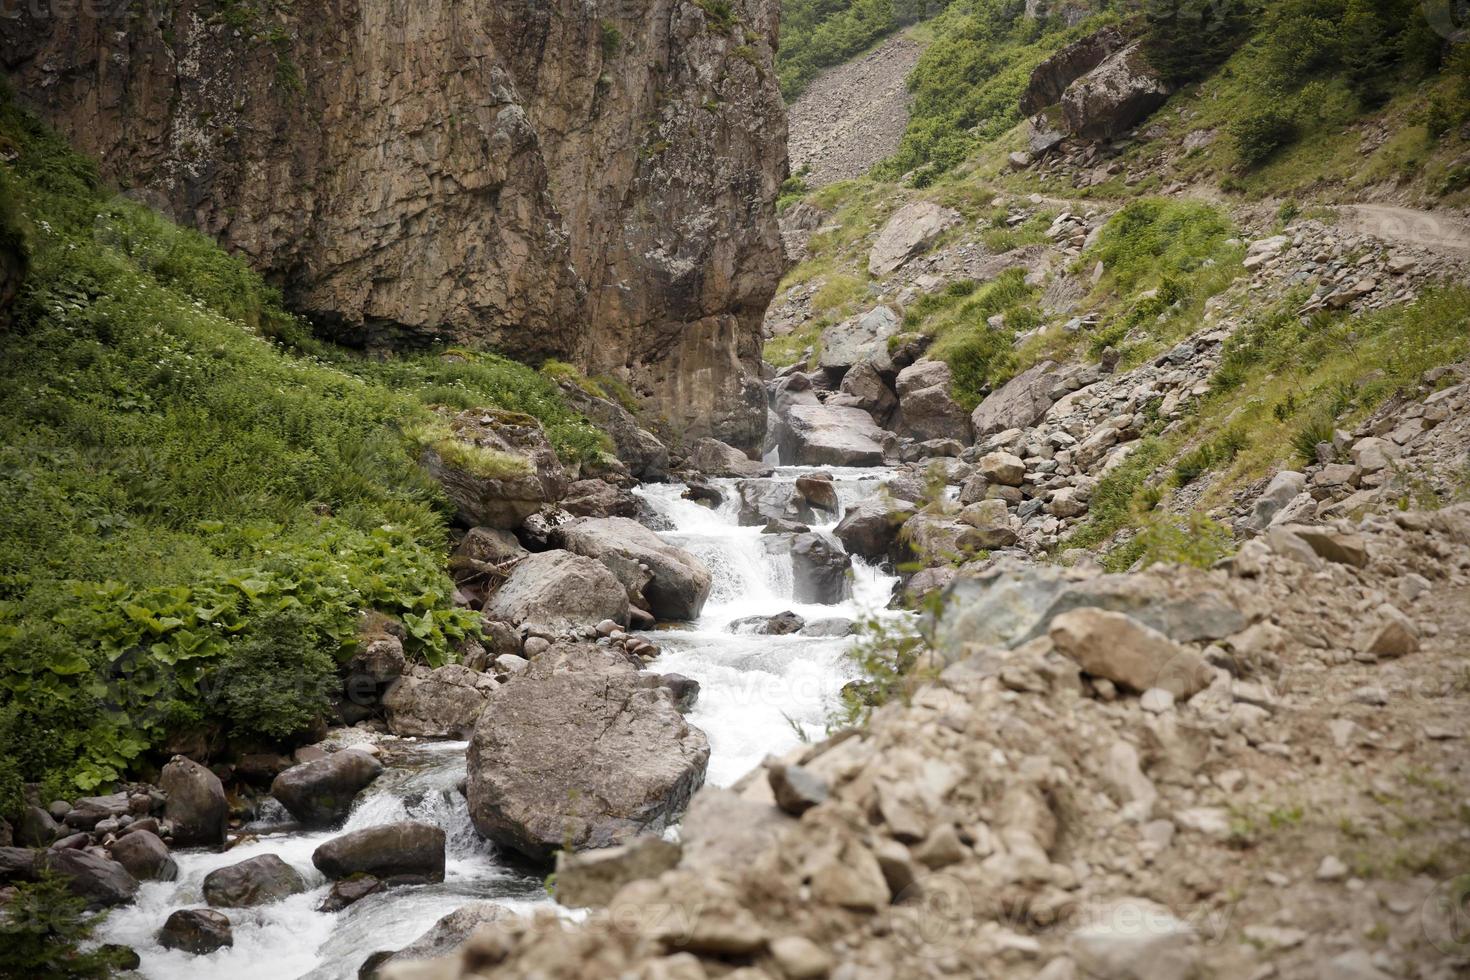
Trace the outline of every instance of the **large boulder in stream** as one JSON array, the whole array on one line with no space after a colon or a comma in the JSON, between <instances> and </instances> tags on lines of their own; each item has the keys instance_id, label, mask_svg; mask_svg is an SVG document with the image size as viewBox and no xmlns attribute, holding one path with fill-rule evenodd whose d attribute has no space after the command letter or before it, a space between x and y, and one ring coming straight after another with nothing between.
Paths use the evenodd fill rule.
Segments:
<instances>
[{"instance_id":1,"label":"large boulder in stream","mask_svg":"<svg viewBox=\"0 0 1470 980\"><path fill-rule=\"evenodd\" d=\"M898 535L903 525L917 510L911 501L894 499L881 492L863 499L849 506L835 529L835 534L849 553L858 555L872 562L892 561L898 553Z\"/></svg>"},{"instance_id":2,"label":"large boulder in stream","mask_svg":"<svg viewBox=\"0 0 1470 980\"><path fill-rule=\"evenodd\" d=\"M390 883L420 881L438 882L444 879L446 835L441 827L413 821L403 821L394 823L369 827L347 833L328 841L317 848L312 857L313 864L328 878L338 879L357 874L368 874Z\"/></svg>"},{"instance_id":3,"label":"large boulder in stream","mask_svg":"<svg viewBox=\"0 0 1470 980\"><path fill-rule=\"evenodd\" d=\"M159 785L167 797L163 816L173 825L173 843L175 847L218 846L225 842L228 813L228 805L223 786L219 778L207 768L182 755L176 755L163 769Z\"/></svg>"},{"instance_id":4,"label":"large boulder in stream","mask_svg":"<svg viewBox=\"0 0 1470 980\"><path fill-rule=\"evenodd\" d=\"M263 854L226 867L215 869L206 875L202 884L202 891L206 902L213 907L239 908L260 905L280 900L306 890L306 883L301 874L275 854Z\"/></svg>"},{"instance_id":5,"label":"large boulder in stream","mask_svg":"<svg viewBox=\"0 0 1470 980\"><path fill-rule=\"evenodd\" d=\"M276 776L271 786L271 795L286 808L296 820L309 827L324 827L340 823L347 815L359 792L377 778L383 770L383 766L373 755L358 749L345 749L322 758L291 767Z\"/></svg>"},{"instance_id":6,"label":"large boulder in stream","mask_svg":"<svg viewBox=\"0 0 1470 980\"><path fill-rule=\"evenodd\" d=\"M37 866L66 881L68 889L72 894L84 900L88 910L98 910L132 902L140 884L121 863L79 848L65 848L45 852Z\"/></svg>"},{"instance_id":7,"label":"large boulder in stream","mask_svg":"<svg viewBox=\"0 0 1470 980\"><path fill-rule=\"evenodd\" d=\"M825 532L810 532L793 536L791 547L793 570L793 599L799 603L835 604L843 601L851 596L851 558L846 554L837 538Z\"/></svg>"},{"instance_id":8,"label":"large boulder in stream","mask_svg":"<svg viewBox=\"0 0 1470 980\"><path fill-rule=\"evenodd\" d=\"M171 914L156 936L157 942L165 949L180 950L197 955L209 954L219 949L233 946L232 926L228 917L212 909L180 909Z\"/></svg>"},{"instance_id":9,"label":"large boulder in stream","mask_svg":"<svg viewBox=\"0 0 1470 980\"><path fill-rule=\"evenodd\" d=\"M798 403L791 404L780 418L778 437L781 460L791 465L842 466L875 466L883 462L883 433L869 413L858 407Z\"/></svg>"},{"instance_id":10,"label":"large boulder in stream","mask_svg":"<svg viewBox=\"0 0 1470 980\"><path fill-rule=\"evenodd\" d=\"M686 722L667 687L647 685L628 661L601 647L583 645L553 647L495 691L469 746L467 792L470 815L480 835L544 864L561 848L579 850L613 845L643 833L657 833L678 820L694 791L702 784L709 756L707 736Z\"/></svg>"},{"instance_id":11,"label":"large boulder in stream","mask_svg":"<svg viewBox=\"0 0 1470 980\"><path fill-rule=\"evenodd\" d=\"M583 518L564 524L555 532L555 542L570 552L600 561L627 587L631 601L643 600L651 613L660 620L692 620L698 617L711 591L712 579L709 569L694 555L670 544L636 521L625 518Z\"/></svg>"},{"instance_id":12,"label":"large boulder in stream","mask_svg":"<svg viewBox=\"0 0 1470 980\"><path fill-rule=\"evenodd\" d=\"M808 524L817 522L817 516L810 503L790 480L766 479L740 480L736 485L740 506L737 522L743 526L763 526L774 520Z\"/></svg>"},{"instance_id":13,"label":"large boulder in stream","mask_svg":"<svg viewBox=\"0 0 1470 980\"><path fill-rule=\"evenodd\" d=\"M739 449L712 438L697 439L690 447L684 464L690 469L710 477L742 477L767 475L772 471L772 467L751 459Z\"/></svg>"},{"instance_id":14,"label":"large boulder in stream","mask_svg":"<svg viewBox=\"0 0 1470 980\"><path fill-rule=\"evenodd\" d=\"M603 562L563 550L534 553L520 560L500 588L486 601L483 611L486 618L516 625L534 625L557 632L594 624L607 619L626 626L629 616L629 602L626 588Z\"/></svg>"},{"instance_id":15,"label":"large boulder in stream","mask_svg":"<svg viewBox=\"0 0 1470 980\"><path fill-rule=\"evenodd\" d=\"M155 834L147 830L137 830L122 835L108 845L108 851L114 861L121 865L137 880L173 881L177 878L178 868L165 843Z\"/></svg>"}]
</instances>

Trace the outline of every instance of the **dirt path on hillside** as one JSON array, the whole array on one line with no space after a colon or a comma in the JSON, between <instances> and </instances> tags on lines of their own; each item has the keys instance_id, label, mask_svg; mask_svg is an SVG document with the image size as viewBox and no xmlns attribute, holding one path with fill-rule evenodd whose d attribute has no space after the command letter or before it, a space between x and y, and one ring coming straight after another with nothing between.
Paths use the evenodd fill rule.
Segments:
<instances>
[{"instance_id":1,"label":"dirt path on hillside","mask_svg":"<svg viewBox=\"0 0 1470 980\"><path fill-rule=\"evenodd\" d=\"M905 83L922 50L922 45L900 34L867 53L821 74L789 108L789 148L792 172L809 167L808 184L815 187L863 175L872 166L896 151L907 125L909 97Z\"/></svg>"},{"instance_id":2,"label":"dirt path on hillside","mask_svg":"<svg viewBox=\"0 0 1470 980\"><path fill-rule=\"evenodd\" d=\"M1444 212L1430 212L1395 206L1374 204L1338 205L1339 225L1344 231L1368 235L1389 241L1397 241L1433 249L1445 249L1470 252L1470 222L1460 215Z\"/></svg>"}]
</instances>

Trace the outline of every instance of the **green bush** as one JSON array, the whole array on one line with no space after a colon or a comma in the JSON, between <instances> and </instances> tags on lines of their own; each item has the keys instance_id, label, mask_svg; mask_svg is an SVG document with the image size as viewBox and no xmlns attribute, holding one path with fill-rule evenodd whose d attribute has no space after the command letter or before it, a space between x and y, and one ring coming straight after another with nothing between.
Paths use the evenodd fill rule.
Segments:
<instances>
[{"instance_id":1,"label":"green bush","mask_svg":"<svg viewBox=\"0 0 1470 980\"><path fill-rule=\"evenodd\" d=\"M1248 33L1250 12L1244 0L1147 0L1144 10L1145 26L1143 41L1148 60L1166 80L1176 85L1198 79L1226 59L1244 40Z\"/></svg>"},{"instance_id":2,"label":"green bush","mask_svg":"<svg viewBox=\"0 0 1470 980\"><path fill-rule=\"evenodd\" d=\"M953 284L945 292L921 300L905 319L907 328L921 330L936 337L928 355L948 363L952 374L951 394L966 411L974 408L994 386L1012 377L1017 365L1014 348L1016 335L1036 327L1040 323L1039 289L1026 284L1024 270L1012 268L978 289L974 283ZM998 313L1005 319L999 327L990 326L988 320Z\"/></svg>"},{"instance_id":3,"label":"green bush","mask_svg":"<svg viewBox=\"0 0 1470 980\"><path fill-rule=\"evenodd\" d=\"M35 883L19 883L0 920L0 976L52 980L87 980L111 977L123 970L130 951L119 947L106 946L82 952L101 921L100 917L85 915L85 901L71 894L66 880L47 874Z\"/></svg>"},{"instance_id":4,"label":"green bush","mask_svg":"<svg viewBox=\"0 0 1470 980\"><path fill-rule=\"evenodd\" d=\"M136 768L179 727L204 724L243 734L287 737L323 709L337 664L352 652L359 611L375 609L404 622L412 656L442 664L477 626L476 616L455 607L444 565L451 506L417 463L419 444L411 436L436 423L430 405L497 408L535 416L566 462L593 461L608 449L608 438L566 406L554 381L525 365L488 353L460 351L371 360L317 342L258 276L210 242L104 190L90 164L9 101L0 100L0 141L8 150L1 215L9 234L23 234L32 265L0 349L0 753L0 803L12 804L15 779L43 783L56 796L98 790ZM272 690L263 683L271 675L293 679L290 691Z\"/></svg>"},{"instance_id":5,"label":"green bush","mask_svg":"<svg viewBox=\"0 0 1470 980\"><path fill-rule=\"evenodd\" d=\"M1238 158L1245 167L1259 166L1297 138L1297 125L1293 114L1271 106L1246 113L1232 122L1228 130Z\"/></svg>"},{"instance_id":6,"label":"green bush","mask_svg":"<svg viewBox=\"0 0 1470 980\"><path fill-rule=\"evenodd\" d=\"M902 27L939 12L949 0L804 0L782 0L781 35L777 64L782 93L788 101L794 99L822 69L845 61Z\"/></svg>"}]
</instances>

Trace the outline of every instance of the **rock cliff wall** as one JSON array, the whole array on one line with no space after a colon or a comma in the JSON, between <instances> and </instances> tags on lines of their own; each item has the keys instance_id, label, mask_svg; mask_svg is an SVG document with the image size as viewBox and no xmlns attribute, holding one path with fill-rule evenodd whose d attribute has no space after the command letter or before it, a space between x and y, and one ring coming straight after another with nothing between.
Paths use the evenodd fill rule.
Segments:
<instances>
[{"instance_id":1,"label":"rock cliff wall","mask_svg":"<svg viewBox=\"0 0 1470 980\"><path fill-rule=\"evenodd\" d=\"M784 114L771 63L780 12L777 0L650 0L452 3L447 0L343 0L295 5L233 0L183 0L173 3L26 5L0 24L0 59L19 94L132 194L242 252L283 289L289 302L348 343L385 347L437 338L490 346L519 357L557 356L626 377L675 430L755 446L765 423L757 372L760 318L782 271L774 201L786 169Z\"/></svg>"}]
</instances>

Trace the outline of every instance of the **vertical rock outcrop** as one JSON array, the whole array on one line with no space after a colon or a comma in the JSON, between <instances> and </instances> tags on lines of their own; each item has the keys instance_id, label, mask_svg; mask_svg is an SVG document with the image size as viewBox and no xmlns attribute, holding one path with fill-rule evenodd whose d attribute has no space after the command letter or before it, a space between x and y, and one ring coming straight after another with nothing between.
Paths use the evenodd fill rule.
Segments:
<instances>
[{"instance_id":1,"label":"vertical rock outcrop","mask_svg":"<svg viewBox=\"0 0 1470 980\"><path fill-rule=\"evenodd\" d=\"M522 358L557 356L626 378L675 431L754 447L765 425L759 384L759 320L782 272L774 202L786 169L784 114L772 66L779 14L778 0L625 0L596 2L331 0L268 12L267 5L181 0L167 4L28 5L0 24L0 59L20 96L100 163L106 177L173 217L215 236L281 286L289 303L346 342L381 347L439 339L488 346Z\"/></svg>"}]
</instances>

